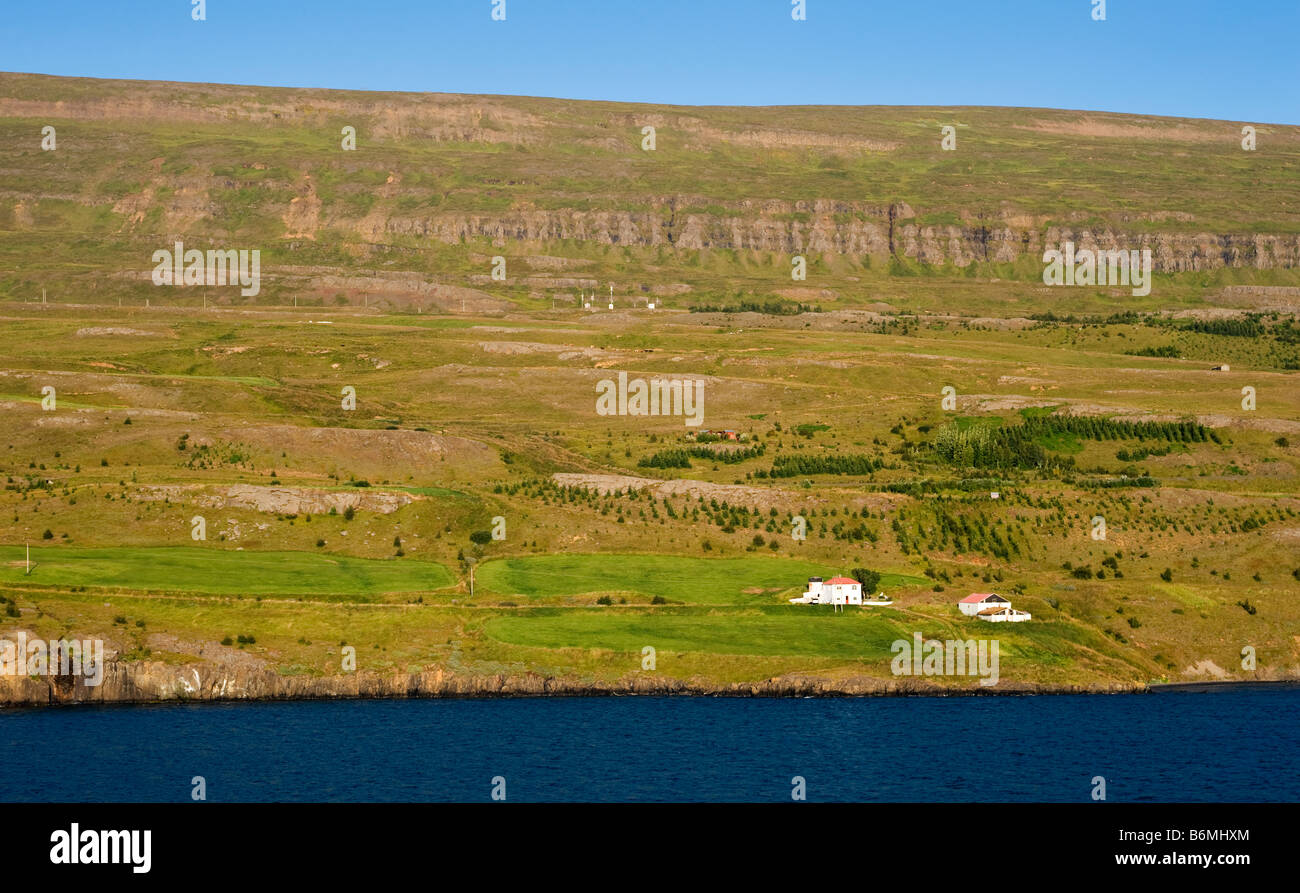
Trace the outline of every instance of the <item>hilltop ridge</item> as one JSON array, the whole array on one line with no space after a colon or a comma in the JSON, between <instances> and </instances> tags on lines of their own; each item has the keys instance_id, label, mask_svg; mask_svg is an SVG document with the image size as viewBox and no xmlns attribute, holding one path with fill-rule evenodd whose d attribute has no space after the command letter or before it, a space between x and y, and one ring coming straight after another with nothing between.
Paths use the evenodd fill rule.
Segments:
<instances>
[{"instance_id":1,"label":"hilltop ridge","mask_svg":"<svg viewBox=\"0 0 1300 893\"><path fill-rule=\"evenodd\" d=\"M1006 282L1008 312L1057 304L1041 290L1042 251L1065 241L1101 248L1149 248L1162 282L1163 306L1200 302L1191 293L1205 287L1300 287L1300 127L1258 124L1258 150L1242 151L1241 123L1040 109L884 107L688 107L516 97L270 88L0 74L0 137L7 148L0 182L0 296L30 298L32 288L96 301L141 300L149 291L149 252L172 241L261 249L268 283L261 302L301 301L414 309L539 308L615 282L622 293L654 296L670 307L749 297L856 307L883 299L910 309L939 309L911 279ZM1069 299L1081 307L1120 307L1122 295L1103 288ZM120 274L85 290L86 263ZM807 256L808 280L791 281L791 256ZM41 127L57 129L59 150L41 151ZM956 150L942 151L940 127L954 127ZM507 258L505 280L492 279L491 258ZM343 128L354 127L356 151L343 150ZM646 127L654 127L654 150L645 151Z\"/></svg>"}]
</instances>

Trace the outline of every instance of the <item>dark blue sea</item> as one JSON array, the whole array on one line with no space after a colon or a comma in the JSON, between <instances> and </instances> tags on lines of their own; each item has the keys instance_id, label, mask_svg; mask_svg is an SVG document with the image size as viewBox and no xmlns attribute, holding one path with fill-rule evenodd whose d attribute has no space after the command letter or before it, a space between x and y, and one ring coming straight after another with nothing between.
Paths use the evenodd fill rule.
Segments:
<instances>
[{"instance_id":1,"label":"dark blue sea","mask_svg":"<svg viewBox=\"0 0 1300 893\"><path fill-rule=\"evenodd\" d=\"M1104 777L1108 801L1205 802L1300 801L1300 688L1149 695L826 699L678 698L658 697L297 702L0 710L0 801L115 802L188 801L194 776L205 778L207 800L254 802L488 801L498 775L509 801L649 802L790 801L794 776L804 777L808 801L1017 802L1082 802L1090 800L1094 777Z\"/></svg>"}]
</instances>

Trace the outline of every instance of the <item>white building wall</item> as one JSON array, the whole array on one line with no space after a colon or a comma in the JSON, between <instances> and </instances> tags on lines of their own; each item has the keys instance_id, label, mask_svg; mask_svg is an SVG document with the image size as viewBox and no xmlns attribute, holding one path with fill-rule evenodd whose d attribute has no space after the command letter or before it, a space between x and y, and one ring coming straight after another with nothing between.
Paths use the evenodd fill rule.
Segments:
<instances>
[{"instance_id":1,"label":"white building wall","mask_svg":"<svg viewBox=\"0 0 1300 893\"><path fill-rule=\"evenodd\" d=\"M829 598L823 600L829 603L838 605L862 603L862 594L860 584L833 584L824 588L829 591Z\"/></svg>"},{"instance_id":2,"label":"white building wall","mask_svg":"<svg viewBox=\"0 0 1300 893\"><path fill-rule=\"evenodd\" d=\"M994 615L980 615L980 619L990 622L1023 622L1031 619L1031 615L1026 612L1013 612L1009 609Z\"/></svg>"},{"instance_id":3,"label":"white building wall","mask_svg":"<svg viewBox=\"0 0 1300 893\"><path fill-rule=\"evenodd\" d=\"M1010 602L990 601L983 601L974 603L958 602L960 612L970 616L976 615L983 611L993 607L1001 608L1010 606Z\"/></svg>"}]
</instances>

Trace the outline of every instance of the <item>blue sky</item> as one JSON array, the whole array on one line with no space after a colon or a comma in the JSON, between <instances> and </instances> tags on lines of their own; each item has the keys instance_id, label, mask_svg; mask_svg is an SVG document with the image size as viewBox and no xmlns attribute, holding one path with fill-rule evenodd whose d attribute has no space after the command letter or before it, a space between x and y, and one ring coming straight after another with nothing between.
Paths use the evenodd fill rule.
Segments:
<instances>
[{"instance_id":1,"label":"blue sky","mask_svg":"<svg viewBox=\"0 0 1300 893\"><path fill-rule=\"evenodd\" d=\"M1093 0L807 0L807 21L792 21L790 0L506 0L506 21L492 21L493 0L207 0L206 22L191 19L191 0L6 0L0 28L0 69L68 75L360 89L494 93L691 104L898 104L1036 106L1300 124L1300 0L1106 0L1106 22L1092 21Z\"/></svg>"}]
</instances>

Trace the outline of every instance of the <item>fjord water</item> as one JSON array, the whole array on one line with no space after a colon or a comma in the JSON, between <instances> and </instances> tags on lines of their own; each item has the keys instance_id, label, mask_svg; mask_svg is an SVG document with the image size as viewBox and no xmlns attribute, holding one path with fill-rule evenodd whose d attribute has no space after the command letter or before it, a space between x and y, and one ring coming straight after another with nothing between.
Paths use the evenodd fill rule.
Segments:
<instances>
[{"instance_id":1,"label":"fjord water","mask_svg":"<svg viewBox=\"0 0 1300 893\"><path fill-rule=\"evenodd\" d=\"M790 801L792 776L804 776L809 801L1087 801L1095 775L1105 777L1109 801L1206 802L1300 801L1300 688L1153 695L825 699L675 698L659 697L299 702L32 709L0 711L0 802L189 801L193 776L204 776L209 801L488 801L494 776L503 776L510 801L642 802L646 801Z\"/></svg>"}]
</instances>

